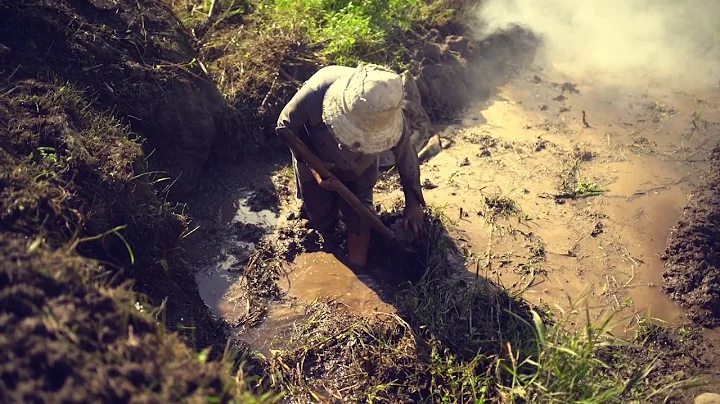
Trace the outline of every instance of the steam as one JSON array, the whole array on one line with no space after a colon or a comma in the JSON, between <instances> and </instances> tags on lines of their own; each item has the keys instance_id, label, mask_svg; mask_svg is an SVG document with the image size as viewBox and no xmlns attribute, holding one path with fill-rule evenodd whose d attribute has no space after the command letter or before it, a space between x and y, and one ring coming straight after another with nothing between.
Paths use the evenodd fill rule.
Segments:
<instances>
[{"instance_id":1,"label":"steam","mask_svg":"<svg viewBox=\"0 0 720 404\"><path fill-rule=\"evenodd\" d=\"M720 0L485 0L478 6L477 15L481 23L476 32L480 39L515 26L523 27L541 38L544 43L538 54L538 61L547 63L559 70L577 77L591 77L629 86L647 86L653 84L679 89L716 87L720 78Z\"/></svg>"}]
</instances>

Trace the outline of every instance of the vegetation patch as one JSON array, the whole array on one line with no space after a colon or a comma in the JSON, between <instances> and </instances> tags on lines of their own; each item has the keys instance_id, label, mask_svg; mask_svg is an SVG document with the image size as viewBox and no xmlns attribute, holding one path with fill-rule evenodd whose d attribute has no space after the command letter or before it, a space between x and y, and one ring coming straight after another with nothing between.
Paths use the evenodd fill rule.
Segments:
<instances>
[{"instance_id":1,"label":"vegetation patch","mask_svg":"<svg viewBox=\"0 0 720 404\"><path fill-rule=\"evenodd\" d=\"M370 399L377 402L623 402L634 400L645 402L675 397L682 388L690 386L693 380L678 375L684 361L660 369L654 357L624 357L634 350L641 350L650 340L639 337L636 343L621 342L611 335L612 315L600 323L593 323L582 307L582 301L575 302L573 310L555 318L534 309L521 299L508 293L502 287L478 274L474 276L464 270L456 248L437 213L429 212L427 238L417 242L426 245L428 254L420 253L425 273L419 280L402 284L395 294L396 313L378 313L370 317L360 316L336 303L318 302L307 307L307 314L284 339L285 343L269 360L271 385L290 399L299 402L317 402L322 401L355 402ZM399 213L384 216L386 221L399 220ZM667 355L684 356L681 349ZM618 363L632 363L634 366L612 366ZM692 366L689 375L697 371L700 366Z\"/></svg>"},{"instance_id":2,"label":"vegetation patch","mask_svg":"<svg viewBox=\"0 0 720 404\"><path fill-rule=\"evenodd\" d=\"M219 0L215 1L193 0L165 0L195 36L200 53L203 68L212 76L225 98L234 110L231 121L231 132L241 134L231 142L242 145L240 151L255 146L278 146L272 134L277 117L284 106L306 80L321 67L330 64L356 65L360 61L389 65L399 71L406 69L412 60L422 60L412 48L423 48L424 39L412 30L418 30L422 33L433 27L442 27L454 24L465 1L434 0L430 1L402 0L383 1L373 0L354 2L346 0ZM229 158L233 157L220 148L217 152Z\"/></svg>"}]
</instances>

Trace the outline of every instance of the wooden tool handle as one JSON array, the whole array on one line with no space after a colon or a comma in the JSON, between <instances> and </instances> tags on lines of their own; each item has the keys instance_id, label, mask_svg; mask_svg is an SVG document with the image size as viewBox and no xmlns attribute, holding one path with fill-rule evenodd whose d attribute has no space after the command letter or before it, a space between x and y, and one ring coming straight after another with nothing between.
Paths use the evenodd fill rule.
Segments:
<instances>
[{"instance_id":1,"label":"wooden tool handle","mask_svg":"<svg viewBox=\"0 0 720 404\"><path fill-rule=\"evenodd\" d=\"M382 223L378 216L373 212L364 204L340 181L334 176L321 160L316 157L303 142L294 135L289 129L281 128L277 132L300 160L306 163L324 179L334 179L337 185L336 191L359 215L368 220L371 227L383 236L394 239L394 232Z\"/></svg>"}]
</instances>

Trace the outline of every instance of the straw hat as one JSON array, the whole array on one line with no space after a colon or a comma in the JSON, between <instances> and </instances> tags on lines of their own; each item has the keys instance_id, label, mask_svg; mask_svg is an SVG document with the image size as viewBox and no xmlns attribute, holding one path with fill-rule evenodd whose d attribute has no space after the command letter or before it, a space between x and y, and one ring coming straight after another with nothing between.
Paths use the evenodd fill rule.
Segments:
<instances>
[{"instance_id":1,"label":"straw hat","mask_svg":"<svg viewBox=\"0 0 720 404\"><path fill-rule=\"evenodd\" d=\"M368 154L384 152L397 145L403 133L403 118L402 107L404 99L403 82L401 76L388 69L377 65L364 64L357 67L354 72L335 81L328 89L323 100L323 120L339 143L352 151Z\"/></svg>"}]
</instances>

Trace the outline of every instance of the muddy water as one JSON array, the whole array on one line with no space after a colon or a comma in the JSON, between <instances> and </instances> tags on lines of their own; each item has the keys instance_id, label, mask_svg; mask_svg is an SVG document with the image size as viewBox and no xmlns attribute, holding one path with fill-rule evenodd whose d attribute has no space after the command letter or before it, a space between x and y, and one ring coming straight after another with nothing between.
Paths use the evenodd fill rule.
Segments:
<instances>
[{"instance_id":1,"label":"muddy water","mask_svg":"<svg viewBox=\"0 0 720 404\"><path fill-rule=\"evenodd\" d=\"M666 241L703 169L703 158L713 145L713 128L720 129L720 109L707 107L720 98L717 93L667 94L657 91L639 95L630 95L590 82L578 87L579 92L563 91L561 83L570 80L566 77L547 77L542 71L527 73L503 87L494 101L470 111L462 125L446 128L444 135L455 144L424 166L422 174L438 187L425 193L427 200L455 217L460 207L466 212L482 211L484 196L499 194L515 201L530 220L521 223L513 218L490 224L485 217L473 215L458 220L458 231L468 240L471 250L485 267L489 277L498 277L507 287L522 290L528 300L568 309L570 298L588 295L587 303L599 313L614 311L629 317L650 315L672 323L685 322L683 312L661 291L663 262L661 258ZM593 153L577 165L576 177L584 182L594 182L608 191L599 197L556 201L542 196L555 193L573 163L575 148ZM546 255L543 260L534 259L528 252L538 238L545 245ZM699 105L703 105L704 122L692 124ZM501 145L487 149L483 135L497 140ZM537 148L540 140L548 142Z\"/></svg>"},{"instance_id":2,"label":"muddy water","mask_svg":"<svg viewBox=\"0 0 720 404\"><path fill-rule=\"evenodd\" d=\"M280 282L281 286L287 295L309 305L315 301L328 300L344 304L357 313L363 315L369 315L375 312L393 312L394 308L383 301L380 283L368 273L356 273L345 265L333 255L325 252L319 252L299 255L291 265L292 270L285 279Z\"/></svg>"},{"instance_id":3,"label":"muddy water","mask_svg":"<svg viewBox=\"0 0 720 404\"><path fill-rule=\"evenodd\" d=\"M295 260L287 265L287 276L281 279L279 283L286 296L283 303L274 303L269 306L266 316L261 324L246 330L237 330L240 337L252 347L266 355L270 355L273 348L281 346L285 335L293 330L294 324L306 318L305 308L317 302L331 302L343 304L356 314L370 316L376 313L394 313L394 307L384 301L383 295L387 296L378 282L377 277L370 274L357 274L346 266L332 254L317 252L298 255ZM225 319L232 320L231 301L236 295L231 293L225 296L224 300L218 307L222 312Z\"/></svg>"},{"instance_id":4,"label":"muddy water","mask_svg":"<svg viewBox=\"0 0 720 404\"><path fill-rule=\"evenodd\" d=\"M268 357L272 356L272 349L279 346L284 342L286 334L292 332L294 325L306 318L302 305L283 305L275 303L269 306L268 314L262 323L241 333L241 338L251 346Z\"/></svg>"},{"instance_id":5,"label":"muddy water","mask_svg":"<svg viewBox=\"0 0 720 404\"><path fill-rule=\"evenodd\" d=\"M223 318L231 325L240 324L249 313L249 303L246 297L246 280L240 274L248 258L255 248L254 244L243 239L241 235L234 235L230 230L235 225L255 225L267 232L272 232L278 220L277 214L269 210L253 211L247 205L249 193L243 192L238 195L229 194L225 200L220 200L216 209L216 221L221 224L218 238L206 238L202 231L198 234L198 240L190 243L185 247L191 257L204 257L196 273L196 279L201 297L216 316Z\"/></svg>"},{"instance_id":6,"label":"muddy water","mask_svg":"<svg viewBox=\"0 0 720 404\"><path fill-rule=\"evenodd\" d=\"M249 201L255 196L256 189L265 189L274 185L264 182L278 170L277 166L254 165L231 167L212 177L191 205L198 229L185 239L184 248L197 269L196 276L200 295L216 316L223 319L234 329L234 333L264 354L269 355L270 351L297 322L305 318L305 307L317 301L330 301L343 304L360 315L371 315L376 312L393 312L393 307L385 302L391 294L384 287L382 269L372 268L366 273L359 274L352 271L333 255L320 252L300 255L286 265L285 271L287 275L279 280L279 285L286 296L282 301L270 304L261 324L248 329L243 326L251 311L246 292L246 279L241 275L258 237L252 230L248 239L248 226L256 226L266 234L272 233L285 221L286 214L268 210L252 211ZM298 206L282 206L281 211L297 211Z\"/></svg>"}]
</instances>

